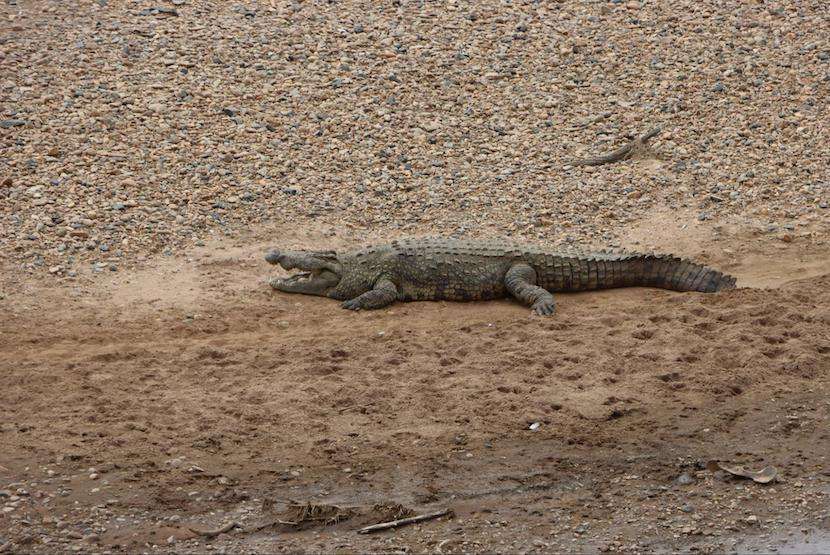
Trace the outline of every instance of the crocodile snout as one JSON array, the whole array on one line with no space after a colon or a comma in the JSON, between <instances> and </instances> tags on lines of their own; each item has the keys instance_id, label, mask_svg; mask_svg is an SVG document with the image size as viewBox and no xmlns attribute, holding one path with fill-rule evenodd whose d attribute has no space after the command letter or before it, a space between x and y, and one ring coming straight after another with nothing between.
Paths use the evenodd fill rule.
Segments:
<instances>
[{"instance_id":1,"label":"crocodile snout","mask_svg":"<svg viewBox=\"0 0 830 555\"><path fill-rule=\"evenodd\" d=\"M280 259L281 255L279 251L274 250L265 255L265 259L268 263L273 264L279 264Z\"/></svg>"}]
</instances>

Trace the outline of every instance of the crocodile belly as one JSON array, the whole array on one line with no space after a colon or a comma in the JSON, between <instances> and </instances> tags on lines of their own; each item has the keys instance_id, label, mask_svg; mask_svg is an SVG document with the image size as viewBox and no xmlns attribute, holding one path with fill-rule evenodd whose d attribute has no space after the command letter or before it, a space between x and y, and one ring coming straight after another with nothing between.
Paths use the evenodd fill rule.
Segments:
<instances>
[{"instance_id":1,"label":"crocodile belly","mask_svg":"<svg viewBox=\"0 0 830 555\"><path fill-rule=\"evenodd\" d=\"M430 268L428 272L414 272L412 268L405 271L398 282L399 298L404 301L428 300L468 301L487 300L505 297L504 277L501 272L479 268L475 266L461 266L437 264Z\"/></svg>"}]
</instances>

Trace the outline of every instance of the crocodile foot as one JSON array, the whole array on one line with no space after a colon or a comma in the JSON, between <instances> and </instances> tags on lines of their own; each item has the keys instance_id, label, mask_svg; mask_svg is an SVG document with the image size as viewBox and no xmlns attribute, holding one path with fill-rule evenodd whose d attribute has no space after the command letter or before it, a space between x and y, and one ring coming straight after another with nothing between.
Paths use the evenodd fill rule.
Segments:
<instances>
[{"instance_id":1,"label":"crocodile foot","mask_svg":"<svg viewBox=\"0 0 830 555\"><path fill-rule=\"evenodd\" d=\"M555 310L555 304L553 300L549 299L541 299L532 305L532 309L535 314L542 316L548 316L553 314Z\"/></svg>"}]
</instances>

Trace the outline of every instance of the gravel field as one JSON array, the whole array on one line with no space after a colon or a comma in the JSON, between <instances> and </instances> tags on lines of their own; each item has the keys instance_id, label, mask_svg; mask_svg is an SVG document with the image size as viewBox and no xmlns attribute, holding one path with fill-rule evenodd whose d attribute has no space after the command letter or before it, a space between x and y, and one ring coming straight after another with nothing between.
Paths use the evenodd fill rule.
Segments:
<instances>
[{"instance_id":1,"label":"gravel field","mask_svg":"<svg viewBox=\"0 0 830 555\"><path fill-rule=\"evenodd\" d=\"M766 230L785 232L816 219L827 222L830 145L830 15L823 1L757 5L740 2L319 2L128 2L117 0L54 2L17 0L0 6L0 110L0 250L17 264L61 274L122 267L152 253L180 253L212 234L229 234L256 223L318 221L361 232L519 235L546 240L613 243L620 230L655 207L689 208L704 222L735 214ZM657 125L662 131L643 160L594 168L569 168L572 158L609 150Z\"/></svg>"},{"instance_id":2,"label":"gravel field","mask_svg":"<svg viewBox=\"0 0 830 555\"><path fill-rule=\"evenodd\" d=\"M0 553L415 552L829 553L830 537L830 15L826 2L414 1L3 0L0 14ZM675 252L737 276L739 289L710 295L637 288L557 295L557 313L545 320L513 302L395 304L383 310L351 313L329 299L273 292L265 283L270 268L261 257L268 247L342 248L417 234L517 237L550 245L571 243ZM358 528L401 515L451 509L453 515L378 534L357 535ZM577 161L613 151L654 128L660 131L627 160L592 167ZM706 464L715 461L778 473L769 484L757 484Z\"/></svg>"}]
</instances>

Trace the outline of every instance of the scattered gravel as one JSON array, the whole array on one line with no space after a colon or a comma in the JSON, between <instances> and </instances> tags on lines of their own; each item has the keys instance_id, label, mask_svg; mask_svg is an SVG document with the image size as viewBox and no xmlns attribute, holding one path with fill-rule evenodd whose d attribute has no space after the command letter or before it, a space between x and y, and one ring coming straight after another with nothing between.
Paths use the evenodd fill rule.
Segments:
<instances>
[{"instance_id":1,"label":"scattered gravel","mask_svg":"<svg viewBox=\"0 0 830 555\"><path fill-rule=\"evenodd\" d=\"M822 0L760 7L741 3L555 3L451 2L442 6L413 1L313 3L175 1L170 5L111 0L77 3L21 1L0 5L0 190L0 251L17 263L61 275L82 265L112 271L146 253L175 253L214 233L228 233L262 222L317 220L356 229L398 233L512 234L550 241L611 241L626 224L641 218L654 207L689 208L705 223L736 214L780 225L828 218L830 53L826 6ZM569 158L608 151L658 124L664 130L652 147L659 160L636 160L595 168L563 168Z\"/></svg>"}]
</instances>

